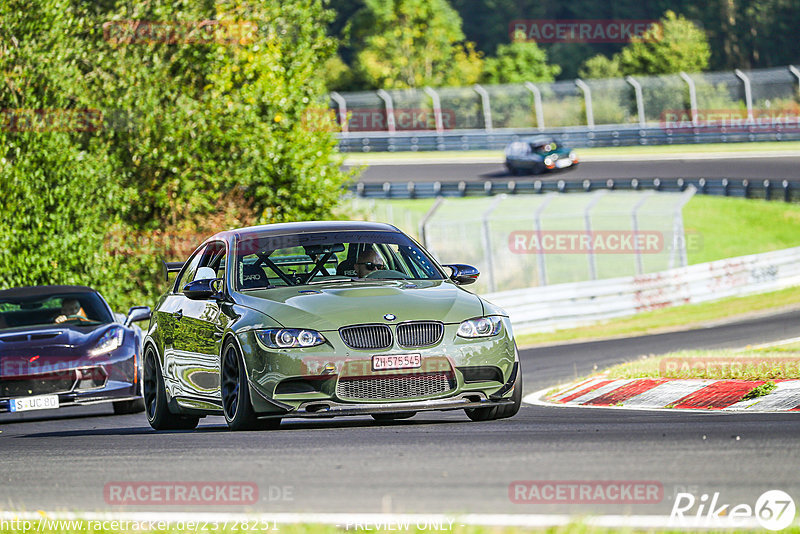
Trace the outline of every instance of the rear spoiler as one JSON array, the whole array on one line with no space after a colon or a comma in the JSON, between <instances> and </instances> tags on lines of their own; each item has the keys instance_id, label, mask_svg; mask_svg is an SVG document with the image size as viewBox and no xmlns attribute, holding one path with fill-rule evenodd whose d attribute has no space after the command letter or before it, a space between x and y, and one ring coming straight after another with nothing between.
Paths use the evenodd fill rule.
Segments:
<instances>
[{"instance_id":1,"label":"rear spoiler","mask_svg":"<svg viewBox=\"0 0 800 534\"><path fill-rule=\"evenodd\" d=\"M167 262L162 259L163 270L165 281L169 281L169 273L175 272L179 272L184 266L185 262Z\"/></svg>"}]
</instances>

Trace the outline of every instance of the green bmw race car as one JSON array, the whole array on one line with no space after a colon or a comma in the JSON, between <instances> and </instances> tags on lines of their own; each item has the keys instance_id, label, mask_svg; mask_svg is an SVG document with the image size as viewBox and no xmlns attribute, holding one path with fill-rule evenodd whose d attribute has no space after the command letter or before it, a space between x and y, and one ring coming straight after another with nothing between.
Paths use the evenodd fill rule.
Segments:
<instances>
[{"instance_id":1,"label":"green bmw race car","mask_svg":"<svg viewBox=\"0 0 800 534\"><path fill-rule=\"evenodd\" d=\"M368 414L379 420L407 418L421 411L464 409L471 419L479 421L512 417L520 408L522 388L518 354L507 313L461 287L475 281L479 271L466 265L439 265L421 246L392 225L363 222L310 222L267 225L222 232L206 240L185 262L167 264L168 271L177 272L177 279L157 303L144 342L144 395L148 422L157 430L194 428L205 415L223 415L230 429L276 428L284 417L321 417Z\"/></svg>"}]
</instances>

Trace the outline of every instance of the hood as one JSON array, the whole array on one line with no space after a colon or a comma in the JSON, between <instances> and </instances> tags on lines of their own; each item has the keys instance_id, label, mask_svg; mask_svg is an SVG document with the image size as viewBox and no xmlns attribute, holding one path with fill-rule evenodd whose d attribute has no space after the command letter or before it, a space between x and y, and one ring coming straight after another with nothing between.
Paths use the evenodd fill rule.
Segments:
<instances>
[{"instance_id":1,"label":"hood","mask_svg":"<svg viewBox=\"0 0 800 534\"><path fill-rule=\"evenodd\" d=\"M88 350L94 347L102 335L110 328L122 326L118 324L113 323L86 327L51 325L15 328L0 331L0 376L18 376L51 372L81 366L96 364L88 355Z\"/></svg>"},{"instance_id":2,"label":"hood","mask_svg":"<svg viewBox=\"0 0 800 534\"><path fill-rule=\"evenodd\" d=\"M483 306L479 297L463 290L452 283L441 280L429 281L415 280L381 281L362 281L286 287L265 290L244 292L237 295L237 302L267 314L284 327L313 329L321 331L334 330L347 325L370 323L384 323L393 324L413 320L430 320L455 323L483 314ZM387 314L392 314L397 318L391 322L383 318Z\"/></svg>"}]
</instances>

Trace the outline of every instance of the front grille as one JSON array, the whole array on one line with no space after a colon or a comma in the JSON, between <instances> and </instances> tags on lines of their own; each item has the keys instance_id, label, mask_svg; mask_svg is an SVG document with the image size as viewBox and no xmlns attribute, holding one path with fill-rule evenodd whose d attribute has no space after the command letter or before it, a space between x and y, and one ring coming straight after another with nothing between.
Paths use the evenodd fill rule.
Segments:
<instances>
[{"instance_id":1,"label":"front grille","mask_svg":"<svg viewBox=\"0 0 800 534\"><path fill-rule=\"evenodd\" d=\"M51 339L61 335L62 332L57 332L43 333L8 335L0 337L0 341L5 342L23 342L41 340L47 339Z\"/></svg>"},{"instance_id":2,"label":"front grille","mask_svg":"<svg viewBox=\"0 0 800 534\"><path fill-rule=\"evenodd\" d=\"M392 344L392 334L390 328L385 325L360 325L356 326L343 327L339 331L340 335L344 343L349 347L355 349L373 350L389 348Z\"/></svg>"},{"instance_id":3,"label":"front grille","mask_svg":"<svg viewBox=\"0 0 800 534\"><path fill-rule=\"evenodd\" d=\"M77 373L73 370L38 375L34 377L4 378L0 380L0 397L18 397L62 393L71 391L77 382Z\"/></svg>"},{"instance_id":4,"label":"front grille","mask_svg":"<svg viewBox=\"0 0 800 534\"><path fill-rule=\"evenodd\" d=\"M397 325L397 341L400 346L408 348L431 346L436 344L442 339L444 330L443 324L439 322L430 321L420 322L410 322Z\"/></svg>"},{"instance_id":5,"label":"front grille","mask_svg":"<svg viewBox=\"0 0 800 534\"><path fill-rule=\"evenodd\" d=\"M372 400L387 399L407 399L442 394L452 390L457 386L452 373L427 373L419 374L385 376L351 379L340 379L337 388L337 397L351 399L368 399Z\"/></svg>"}]
</instances>

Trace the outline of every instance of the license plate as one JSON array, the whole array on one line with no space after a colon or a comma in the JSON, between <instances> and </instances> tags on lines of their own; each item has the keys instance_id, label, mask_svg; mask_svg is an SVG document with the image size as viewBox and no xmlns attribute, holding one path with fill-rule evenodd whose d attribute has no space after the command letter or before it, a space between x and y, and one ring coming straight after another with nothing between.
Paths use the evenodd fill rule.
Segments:
<instances>
[{"instance_id":1,"label":"license plate","mask_svg":"<svg viewBox=\"0 0 800 534\"><path fill-rule=\"evenodd\" d=\"M421 354L402 354L400 355L377 355L372 357L372 366L374 371L381 370L404 369L418 368L421 367Z\"/></svg>"},{"instance_id":2,"label":"license plate","mask_svg":"<svg viewBox=\"0 0 800 534\"><path fill-rule=\"evenodd\" d=\"M556 167L559 168L564 168L568 167L572 164L571 160L567 159L559 159L557 160L556 161Z\"/></svg>"},{"instance_id":3,"label":"license plate","mask_svg":"<svg viewBox=\"0 0 800 534\"><path fill-rule=\"evenodd\" d=\"M21 398L11 399L10 404L10 411L15 412L49 409L59 408L59 399L57 395L44 395L42 396L27 397Z\"/></svg>"}]
</instances>

